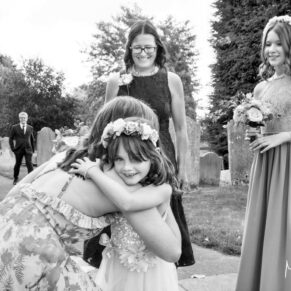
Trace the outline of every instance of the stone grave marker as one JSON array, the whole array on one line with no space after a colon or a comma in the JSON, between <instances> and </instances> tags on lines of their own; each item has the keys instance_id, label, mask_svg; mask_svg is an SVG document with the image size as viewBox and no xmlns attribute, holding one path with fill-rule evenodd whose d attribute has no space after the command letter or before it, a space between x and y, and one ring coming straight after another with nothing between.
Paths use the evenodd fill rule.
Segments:
<instances>
[{"instance_id":1,"label":"stone grave marker","mask_svg":"<svg viewBox=\"0 0 291 291\"><path fill-rule=\"evenodd\" d=\"M200 175L200 169L199 171L200 165L200 124L194 120L187 116L186 118L187 126L187 131L189 144L187 153L186 158L186 165L188 177L188 181L189 181L191 187L196 187L199 185ZM171 119L170 121L170 133L173 140L175 146L176 152L177 154L176 143L176 138L173 123Z\"/></svg>"},{"instance_id":2,"label":"stone grave marker","mask_svg":"<svg viewBox=\"0 0 291 291\"><path fill-rule=\"evenodd\" d=\"M52 150L53 148L53 141L55 138L55 134L51 129L47 127L43 127L37 134L37 164L38 166L44 163L50 159L54 154Z\"/></svg>"},{"instance_id":3,"label":"stone grave marker","mask_svg":"<svg viewBox=\"0 0 291 291\"><path fill-rule=\"evenodd\" d=\"M219 186L220 182L220 176L223 162L222 157L218 156L216 153L212 152L208 152L203 154L200 156L200 184L209 185Z\"/></svg>"},{"instance_id":4,"label":"stone grave marker","mask_svg":"<svg viewBox=\"0 0 291 291\"><path fill-rule=\"evenodd\" d=\"M245 135L246 127L242 125L234 125L234 121L230 121L227 126L228 143L229 161L229 165L231 181L233 185L246 184L249 182L249 176L252 162L253 158L253 153L249 149L249 141L245 139Z\"/></svg>"}]
</instances>

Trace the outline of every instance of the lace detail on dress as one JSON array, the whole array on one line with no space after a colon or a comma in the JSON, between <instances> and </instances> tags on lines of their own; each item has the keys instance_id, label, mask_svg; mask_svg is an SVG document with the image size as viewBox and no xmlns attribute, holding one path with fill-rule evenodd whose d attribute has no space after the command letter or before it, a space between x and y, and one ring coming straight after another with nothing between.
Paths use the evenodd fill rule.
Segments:
<instances>
[{"instance_id":1,"label":"lace detail on dress","mask_svg":"<svg viewBox=\"0 0 291 291\"><path fill-rule=\"evenodd\" d=\"M272 113L277 117L289 115L291 115L291 78L286 76L285 78L272 80L273 81L266 81L265 86L261 93L259 97L262 101L272 105Z\"/></svg>"},{"instance_id":2,"label":"lace detail on dress","mask_svg":"<svg viewBox=\"0 0 291 291\"><path fill-rule=\"evenodd\" d=\"M285 78L272 80L273 81L266 81L265 86L261 93L258 97L264 102L269 105L270 104L271 111L273 114L274 118L266 123L266 126L262 128L264 134L272 134L284 131L291 131L291 78L286 76Z\"/></svg>"},{"instance_id":3,"label":"lace detail on dress","mask_svg":"<svg viewBox=\"0 0 291 291\"><path fill-rule=\"evenodd\" d=\"M102 234L100 241L100 244L105 245L104 255L108 256L108 258L115 254L119 257L120 263L130 271L145 272L150 268L156 265L157 256L153 253L147 249L144 243L125 218L118 214L115 214L115 220L111 227L112 235L110 240L106 234Z\"/></svg>"},{"instance_id":4,"label":"lace detail on dress","mask_svg":"<svg viewBox=\"0 0 291 291\"><path fill-rule=\"evenodd\" d=\"M31 200L36 200L40 202L45 205L49 206L60 213L69 221L73 224L79 227L87 229L99 229L103 228L111 223L113 219L112 215L110 214L96 218L91 217L84 214L70 205L64 201L58 198L49 196L43 192L38 192L31 184L27 183L20 186L20 193L28 199Z\"/></svg>"}]
</instances>

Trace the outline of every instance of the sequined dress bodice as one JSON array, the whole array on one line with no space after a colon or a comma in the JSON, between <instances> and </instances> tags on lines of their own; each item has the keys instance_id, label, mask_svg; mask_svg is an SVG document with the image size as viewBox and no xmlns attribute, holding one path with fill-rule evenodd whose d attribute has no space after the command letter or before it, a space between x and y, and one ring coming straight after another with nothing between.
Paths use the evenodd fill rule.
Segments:
<instances>
[{"instance_id":1,"label":"sequined dress bodice","mask_svg":"<svg viewBox=\"0 0 291 291\"><path fill-rule=\"evenodd\" d=\"M132 226L128 223L127 219L120 214L114 214L114 221L111 225L111 239L109 240L106 234L103 234L101 238L101 243L106 246L105 253L109 258L114 252L118 256L121 264L131 271L146 272L148 268L153 267L156 263L157 258L154 253L147 249L145 243L140 237L134 230ZM166 216L166 212L163 218L164 220Z\"/></svg>"},{"instance_id":2,"label":"sequined dress bodice","mask_svg":"<svg viewBox=\"0 0 291 291\"><path fill-rule=\"evenodd\" d=\"M123 85L119 87L118 96L128 95L145 102L147 104L154 110L158 117L160 126L160 131L159 133L162 146L164 150L168 157L176 168L175 151L174 145L171 138L169 131L169 119L171 115L171 95L168 84L168 74L166 69L160 69L156 74L149 76L145 76L141 77L133 76L133 80L127 85Z\"/></svg>"},{"instance_id":3,"label":"sequined dress bodice","mask_svg":"<svg viewBox=\"0 0 291 291\"><path fill-rule=\"evenodd\" d=\"M266 103L270 106L273 117L270 121L266 122L266 126L262 128L264 134L272 134L285 131L291 131L291 77L286 76L281 79L277 79L270 81L266 81L266 84L259 97L262 101Z\"/></svg>"}]
</instances>

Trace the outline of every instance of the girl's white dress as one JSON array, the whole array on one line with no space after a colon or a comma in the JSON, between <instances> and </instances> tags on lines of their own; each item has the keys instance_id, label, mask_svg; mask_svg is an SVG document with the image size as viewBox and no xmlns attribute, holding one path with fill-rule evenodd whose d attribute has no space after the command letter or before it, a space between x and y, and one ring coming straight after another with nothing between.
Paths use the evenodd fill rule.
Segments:
<instances>
[{"instance_id":1,"label":"girl's white dress","mask_svg":"<svg viewBox=\"0 0 291 291\"><path fill-rule=\"evenodd\" d=\"M107 246L103 252L103 258L96 279L96 283L101 287L103 291L178 291L178 281L176 268L174 264L165 261L161 259L148 250L142 240L127 221L121 214L116 214L114 221L111 225L111 239L109 240L105 233L102 235L100 243Z\"/></svg>"}]
</instances>

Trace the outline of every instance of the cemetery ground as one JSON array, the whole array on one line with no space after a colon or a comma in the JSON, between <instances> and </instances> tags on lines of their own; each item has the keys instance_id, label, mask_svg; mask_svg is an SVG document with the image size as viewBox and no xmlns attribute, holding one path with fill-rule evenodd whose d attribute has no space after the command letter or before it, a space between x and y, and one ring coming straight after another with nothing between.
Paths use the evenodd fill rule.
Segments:
<instances>
[{"instance_id":1,"label":"cemetery ground","mask_svg":"<svg viewBox=\"0 0 291 291\"><path fill-rule=\"evenodd\" d=\"M187 218L189 230L192 242L200 246L217 250L228 255L240 255L240 253L244 224L248 185L238 186L229 186L211 187L207 186L197 188L199 189L183 195L183 202L184 207Z\"/></svg>"}]
</instances>

